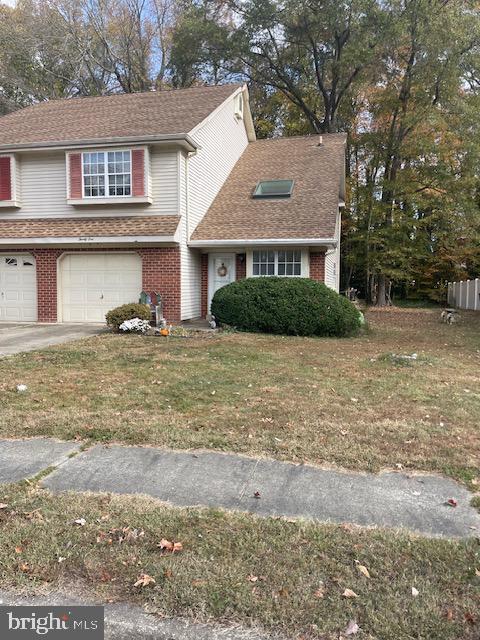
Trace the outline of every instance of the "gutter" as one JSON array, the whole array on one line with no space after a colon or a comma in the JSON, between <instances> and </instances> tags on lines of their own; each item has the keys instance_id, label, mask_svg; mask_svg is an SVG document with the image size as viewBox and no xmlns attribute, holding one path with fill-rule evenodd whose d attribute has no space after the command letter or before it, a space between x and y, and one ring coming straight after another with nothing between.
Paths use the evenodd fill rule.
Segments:
<instances>
[{"instance_id":1,"label":"gutter","mask_svg":"<svg viewBox=\"0 0 480 640\"><path fill-rule=\"evenodd\" d=\"M169 144L178 144L187 150L192 152L197 150L199 146L189 134L185 133L178 134L168 134L144 136L139 137L135 136L100 138L79 140L42 142L0 145L0 152L10 152L27 150L31 151L53 150L69 150L78 148L110 146L121 146L127 144L140 144L144 143Z\"/></svg>"},{"instance_id":2,"label":"gutter","mask_svg":"<svg viewBox=\"0 0 480 640\"><path fill-rule=\"evenodd\" d=\"M261 238L256 239L242 240L231 239L219 240L192 240L188 242L188 246L192 248L232 247L272 246L307 246L316 245L327 246L332 248L336 248L338 244L338 240L334 238L290 238L286 239L278 238L267 239Z\"/></svg>"}]
</instances>

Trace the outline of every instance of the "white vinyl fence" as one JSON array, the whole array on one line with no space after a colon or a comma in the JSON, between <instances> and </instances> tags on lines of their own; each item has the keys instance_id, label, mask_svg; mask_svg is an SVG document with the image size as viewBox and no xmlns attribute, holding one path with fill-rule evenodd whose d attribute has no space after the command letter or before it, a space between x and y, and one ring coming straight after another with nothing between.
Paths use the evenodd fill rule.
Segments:
<instances>
[{"instance_id":1,"label":"white vinyl fence","mask_svg":"<svg viewBox=\"0 0 480 640\"><path fill-rule=\"evenodd\" d=\"M458 282L452 282L448 283L448 304L452 307L469 310L480 310L480 280L478 277L477 279Z\"/></svg>"}]
</instances>

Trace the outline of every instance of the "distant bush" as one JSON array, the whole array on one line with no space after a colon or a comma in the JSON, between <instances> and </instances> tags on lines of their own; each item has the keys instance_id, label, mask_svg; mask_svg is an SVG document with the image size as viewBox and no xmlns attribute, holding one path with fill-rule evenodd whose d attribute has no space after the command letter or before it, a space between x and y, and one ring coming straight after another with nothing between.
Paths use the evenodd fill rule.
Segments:
<instances>
[{"instance_id":1,"label":"distant bush","mask_svg":"<svg viewBox=\"0 0 480 640\"><path fill-rule=\"evenodd\" d=\"M118 331L121 324L126 321L136 318L149 321L151 320L151 311L149 305L137 303L128 303L113 309L106 314L106 319L107 325L117 331Z\"/></svg>"},{"instance_id":2,"label":"distant bush","mask_svg":"<svg viewBox=\"0 0 480 640\"><path fill-rule=\"evenodd\" d=\"M218 321L245 331L308 336L348 336L358 331L361 325L360 313L351 302L322 283L309 279L301 278L260 277L243 279L217 290L212 300L211 311Z\"/></svg>"}]
</instances>

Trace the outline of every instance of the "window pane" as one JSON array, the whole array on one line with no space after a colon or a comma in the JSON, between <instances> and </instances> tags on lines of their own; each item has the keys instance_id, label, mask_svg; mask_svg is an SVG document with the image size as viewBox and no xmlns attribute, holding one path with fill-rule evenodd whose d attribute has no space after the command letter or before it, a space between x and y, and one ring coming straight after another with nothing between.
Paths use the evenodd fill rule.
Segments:
<instances>
[{"instance_id":1,"label":"window pane","mask_svg":"<svg viewBox=\"0 0 480 640\"><path fill-rule=\"evenodd\" d=\"M266 272L267 265L265 263L261 263L263 264L260 264L260 275L266 275L267 271Z\"/></svg>"},{"instance_id":2,"label":"window pane","mask_svg":"<svg viewBox=\"0 0 480 640\"><path fill-rule=\"evenodd\" d=\"M297 262L301 263L301 252L300 250L296 250L295 252L294 250L294 261Z\"/></svg>"},{"instance_id":3,"label":"window pane","mask_svg":"<svg viewBox=\"0 0 480 640\"><path fill-rule=\"evenodd\" d=\"M300 276L301 274L301 264L299 264L297 263L293 265L294 269L294 275L296 276Z\"/></svg>"},{"instance_id":4,"label":"window pane","mask_svg":"<svg viewBox=\"0 0 480 640\"><path fill-rule=\"evenodd\" d=\"M285 262L285 251L279 251L278 254L278 262Z\"/></svg>"},{"instance_id":5,"label":"window pane","mask_svg":"<svg viewBox=\"0 0 480 640\"><path fill-rule=\"evenodd\" d=\"M292 276L293 274L293 264L289 263L287 263L286 268L286 275L288 276Z\"/></svg>"},{"instance_id":6,"label":"window pane","mask_svg":"<svg viewBox=\"0 0 480 640\"><path fill-rule=\"evenodd\" d=\"M114 152L108 152L108 190L110 196L127 196L131 194L131 176L130 153L129 151L116 151Z\"/></svg>"},{"instance_id":7,"label":"window pane","mask_svg":"<svg viewBox=\"0 0 480 640\"><path fill-rule=\"evenodd\" d=\"M268 275L274 275L275 273L274 274L275 265L271 263L268 263L267 268L268 266L268 272L267 270Z\"/></svg>"},{"instance_id":8,"label":"window pane","mask_svg":"<svg viewBox=\"0 0 480 640\"><path fill-rule=\"evenodd\" d=\"M253 274L254 276L258 276L259 274L259 267L258 263L254 263L253 266Z\"/></svg>"},{"instance_id":9,"label":"window pane","mask_svg":"<svg viewBox=\"0 0 480 640\"><path fill-rule=\"evenodd\" d=\"M260 260L260 252L258 251L254 251L253 254L253 262L259 262Z\"/></svg>"},{"instance_id":10,"label":"window pane","mask_svg":"<svg viewBox=\"0 0 480 640\"><path fill-rule=\"evenodd\" d=\"M285 264L283 264L279 262L278 267L278 275L280 276L284 276L285 274Z\"/></svg>"}]
</instances>

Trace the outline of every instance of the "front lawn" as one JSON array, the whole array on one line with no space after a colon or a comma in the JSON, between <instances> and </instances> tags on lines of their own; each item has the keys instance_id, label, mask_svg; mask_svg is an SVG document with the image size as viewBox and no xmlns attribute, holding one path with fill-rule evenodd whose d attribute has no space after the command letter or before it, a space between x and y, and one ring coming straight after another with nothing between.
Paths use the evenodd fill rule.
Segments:
<instances>
[{"instance_id":1,"label":"front lawn","mask_svg":"<svg viewBox=\"0 0 480 640\"><path fill-rule=\"evenodd\" d=\"M230 333L192 338L148 338L140 336L104 335L56 347L0 360L0 437L49 435L60 438L144 444L174 448L206 448L374 471L387 467L437 471L467 481L477 477L480 461L480 314L463 314L462 324L448 326L440 323L437 310L388 310L368 313L372 331L353 339L318 339ZM16 384L28 384L28 392L17 393ZM417 353L417 359L405 360L396 356Z\"/></svg>"},{"instance_id":2,"label":"front lawn","mask_svg":"<svg viewBox=\"0 0 480 640\"><path fill-rule=\"evenodd\" d=\"M76 589L109 600L125 600L148 606L148 610L164 616L186 616L194 620L258 626L286 637L307 640L335 640L348 637L339 634L355 624L361 628L353 637L366 640L474 640L480 636L480 548L476 540L461 541L432 540L396 533L345 526L319 525L206 510L168 508L147 498L66 494L52 497L48 492L26 484L0 488L0 586L25 591L62 587L70 593ZM157 546L162 539L183 544L183 551L174 554Z\"/></svg>"}]
</instances>

